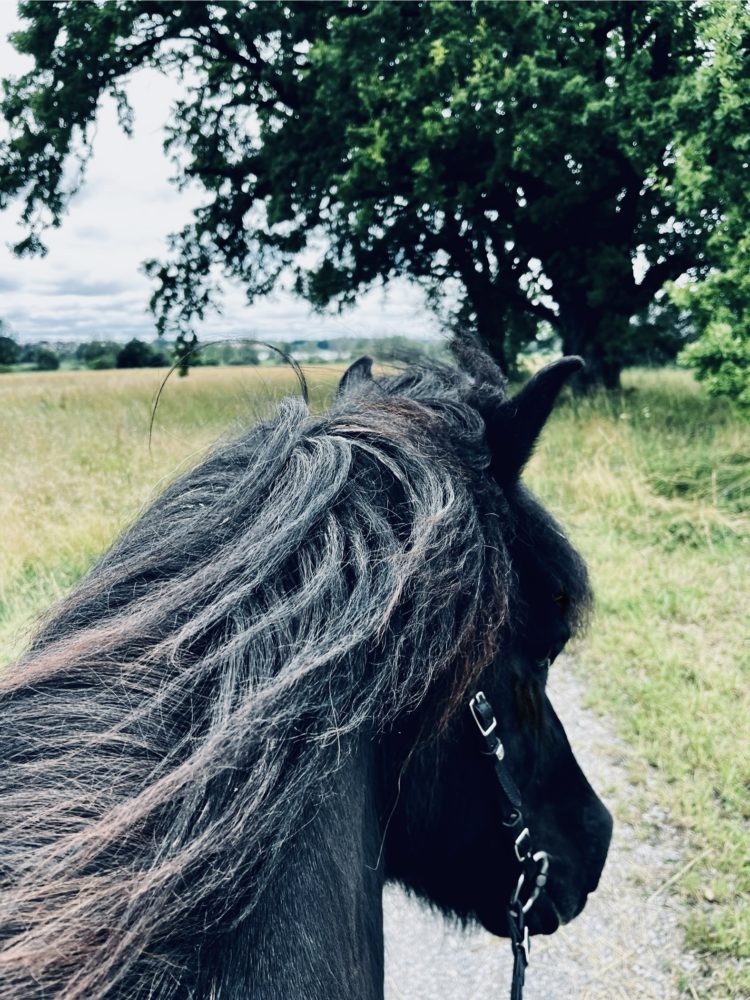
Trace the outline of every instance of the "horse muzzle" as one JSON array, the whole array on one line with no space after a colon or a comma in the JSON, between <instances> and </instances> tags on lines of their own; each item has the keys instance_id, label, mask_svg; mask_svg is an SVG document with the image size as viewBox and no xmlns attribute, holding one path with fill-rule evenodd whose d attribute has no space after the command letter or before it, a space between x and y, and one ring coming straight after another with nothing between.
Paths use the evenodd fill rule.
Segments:
<instances>
[{"instance_id":1,"label":"horse muzzle","mask_svg":"<svg viewBox=\"0 0 750 1000\"><path fill-rule=\"evenodd\" d=\"M613 827L612 815L598 798L587 810L583 825L585 843L574 864L554 854L551 857L548 883L527 916L527 922L530 934L550 934L563 924L569 923L582 912L591 894L598 888L608 853Z\"/></svg>"}]
</instances>

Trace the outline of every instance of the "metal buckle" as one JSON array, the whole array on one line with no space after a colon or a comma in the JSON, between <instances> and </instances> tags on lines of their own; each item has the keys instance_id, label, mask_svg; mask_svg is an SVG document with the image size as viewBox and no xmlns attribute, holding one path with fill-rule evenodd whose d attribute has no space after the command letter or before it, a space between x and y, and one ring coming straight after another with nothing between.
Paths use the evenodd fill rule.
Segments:
<instances>
[{"instance_id":1,"label":"metal buckle","mask_svg":"<svg viewBox=\"0 0 750 1000\"><path fill-rule=\"evenodd\" d=\"M532 856L532 860L540 864L540 871L536 879L542 877L546 878L550 865L548 852L542 850L535 852Z\"/></svg>"},{"instance_id":2,"label":"metal buckle","mask_svg":"<svg viewBox=\"0 0 750 1000\"><path fill-rule=\"evenodd\" d=\"M533 890L529 897L524 903L520 902L521 890L526 880L525 873L521 872L511 899L511 906L518 904L524 916L528 913L536 901L546 883L549 866L549 855L544 851L537 851L531 856L531 860L539 865L539 870L535 876ZM519 839L528 831L522 831ZM519 861L524 860L519 857Z\"/></svg>"},{"instance_id":3,"label":"metal buckle","mask_svg":"<svg viewBox=\"0 0 750 1000\"><path fill-rule=\"evenodd\" d=\"M521 862L529 855L529 851L531 844L531 839L528 827L525 827L518 836L515 841L514 846L515 853L518 861ZM527 849L521 854L520 845L524 838L529 842L525 845Z\"/></svg>"},{"instance_id":4,"label":"metal buckle","mask_svg":"<svg viewBox=\"0 0 750 1000\"><path fill-rule=\"evenodd\" d=\"M514 954L517 954L519 951L523 953L525 966L529 964L531 946L531 942L528 927L525 923L523 912L521 906L512 902L509 911L509 917L511 922L514 926L518 937L514 940L513 947Z\"/></svg>"},{"instance_id":5,"label":"metal buckle","mask_svg":"<svg viewBox=\"0 0 750 1000\"><path fill-rule=\"evenodd\" d=\"M478 691L476 695L471 698L469 705L473 718L483 737L489 736L497 727L497 721L493 713L492 721L485 730L482 719L477 706L477 702L488 702L482 691Z\"/></svg>"},{"instance_id":6,"label":"metal buckle","mask_svg":"<svg viewBox=\"0 0 750 1000\"><path fill-rule=\"evenodd\" d=\"M547 881L547 875L549 868L549 855L544 851L537 851L532 856L532 860L536 862L540 865L540 869L535 878L535 882L533 891L526 903L522 905L522 910L524 914L528 913L531 908L535 903Z\"/></svg>"}]
</instances>

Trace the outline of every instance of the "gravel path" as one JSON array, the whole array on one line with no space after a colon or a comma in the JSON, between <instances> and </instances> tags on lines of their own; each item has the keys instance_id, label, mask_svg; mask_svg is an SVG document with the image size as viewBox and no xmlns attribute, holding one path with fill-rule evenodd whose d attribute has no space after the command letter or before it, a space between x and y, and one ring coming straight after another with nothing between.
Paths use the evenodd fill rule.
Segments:
<instances>
[{"instance_id":1,"label":"gravel path","mask_svg":"<svg viewBox=\"0 0 750 1000\"><path fill-rule=\"evenodd\" d=\"M561 661L554 669L549 692L583 770L615 814L616 822L612 845L600 886L579 918L550 937L534 938L525 991L526 1000L672 1000L697 995L698 969L695 957L682 952L678 905L663 885L686 864L677 838L656 806L633 828L617 816L633 813L636 793L626 778L626 750L604 721L584 706L583 689L568 663ZM494 1000L509 994L511 964L509 944L480 930L460 931L395 888L388 888L385 900L386 1000ZM677 990L679 977L686 992Z\"/></svg>"}]
</instances>

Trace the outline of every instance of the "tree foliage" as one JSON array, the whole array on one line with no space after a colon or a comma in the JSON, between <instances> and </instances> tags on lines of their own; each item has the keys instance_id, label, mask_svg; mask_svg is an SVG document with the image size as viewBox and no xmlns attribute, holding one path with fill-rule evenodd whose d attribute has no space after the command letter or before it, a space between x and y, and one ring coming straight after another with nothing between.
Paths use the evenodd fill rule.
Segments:
<instances>
[{"instance_id":1,"label":"tree foliage","mask_svg":"<svg viewBox=\"0 0 750 1000\"><path fill-rule=\"evenodd\" d=\"M89 368L96 370L102 370L116 367L116 360L119 349L118 345L111 341L104 341L95 340L87 342L82 342L75 348L75 359L83 363Z\"/></svg>"},{"instance_id":2,"label":"tree foliage","mask_svg":"<svg viewBox=\"0 0 750 1000\"><path fill-rule=\"evenodd\" d=\"M56 371L60 366L60 361L56 352L51 349L44 346L40 346L35 349L34 356L34 365L37 370L42 371Z\"/></svg>"},{"instance_id":3,"label":"tree foliage","mask_svg":"<svg viewBox=\"0 0 750 1000\"><path fill-rule=\"evenodd\" d=\"M20 360L21 350L17 342L13 337L2 334L2 326L0 326L0 365L5 366L9 366L15 364Z\"/></svg>"},{"instance_id":4,"label":"tree foliage","mask_svg":"<svg viewBox=\"0 0 750 1000\"><path fill-rule=\"evenodd\" d=\"M166 356L148 344L134 337L124 345L118 352L116 358L116 368L131 368L158 367L168 365L169 361Z\"/></svg>"},{"instance_id":5,"label":"tree foliage","mask_svg":"<svg viewBox=\"0 0 750 1000\"><path fill-rule=\"evenodd\" d=\"M695 73L685 81L680 96L680 127L677 158L679 206L683 213L712 219L706 246L714 266L702 279L670 287L672 301L691 314L702 338L682 352L681 360L693 368L712 394L727 396L750 413L750 6L729 1L711 4L710 21L711 53Z\"/></svg>"},{"instance_id":6,"label":"tree foliage","mask_svg":"<svg viewBox=\"0 0 750 1000\"><path fill-rule=\"evenodd\" d=\"M176 338L173 350L175 362L178 366L177 370L180 377L184 377L188 375L190 365L196 363L192 356L198 347L198 339L195 332L188 333L186 330L180 329Z\"/></svg>"},{"instance_id":7,"label":"tree foliage","mask_svg":"<svg viewBox=\"0 0 750 1000\"><path fill-rule=\"evenodd\" d=\"M683 363L694 369L698 379L706 383L709 395L729 397L743 411L750 414L750 340L746 332L720 321L712 321L701 338L684 349L680 356Z\"/></svg>"},{"instance_id":8,"label":"tree foliage","mask_svg":"<svg viewBox=\"0 0 750 1000\"><path fill-rule=\"evenodd\" d=\"M15 36L16 47L36 60L32 72L7 84L2 108L12 133L0 157L0 206L21 193L29 232L17 249L21 254L44 250L39 219L58 226L72 190L64 167L73 156L85 164L100 98L106 91L116 96L124 129L132 124L125 89L129 73L146 64L182 76L184 91L166 130L181 182L198 181L207 195L190 223L171 238L168 257L146 265L157 286L152 301L160 329L186 330L216 302L221 272L242 280L250 300L271 290L286 267L293 270L297 290L317 306L347 305L368 285L405 275L425 287L430 302L456 330L474 330L507 367L544 319L560 334L566 352L585 355L591 380L614 386L642 331L631 324L670 279L707 275L717 246L710 242L719 220L717 193L704 185L701 197L683 197L676 135L690 136L686 121L697 116L710 131L712 96L695 82L713 50L711 5L665 1L548 3L360 2L334 3L28 2L20 5L29 27ZM732 6L720 6L731 22Z\"/></svg>"}]
</instances>

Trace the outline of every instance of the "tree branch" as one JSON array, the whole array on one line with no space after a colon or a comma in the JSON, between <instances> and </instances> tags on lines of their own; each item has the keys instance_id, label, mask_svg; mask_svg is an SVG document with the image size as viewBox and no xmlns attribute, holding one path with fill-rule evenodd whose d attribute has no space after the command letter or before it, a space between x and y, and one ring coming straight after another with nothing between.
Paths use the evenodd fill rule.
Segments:
<instances>
[{"instance_id":1,"label":"tree branch","mask_svg":"<svg viewBox=\"0 0 750 1000\"><path fill-rule=\"evenodd\" d=\"M456 268L470 297L474 299L488 298L501 299L542 320L557 324L560 320L553 311L541 303L532 302L519 287L515 275L505 277L503 273L503 258L498 258L498 276L493 280L487 269L487 276L476 271L474 258L468 241L460 236L455 220L448 214L444 231L443 248L455 263ZM483 245L481 238L478 242Z\"/></svg>"},{"instance_id":2,"label":"tree branch","mask_svg":"<svg viewBox=\"0 0 750 1000\"><path fill-rule=\"evenodd\" d=\"M686 251L681 251L675 253L665 260L651 266L640 283L634 285L636 297L640 308L644 308L662 287L666 281L675 279L692 267L696 265L695 255Z\"/></svg>"}]
</instances>

